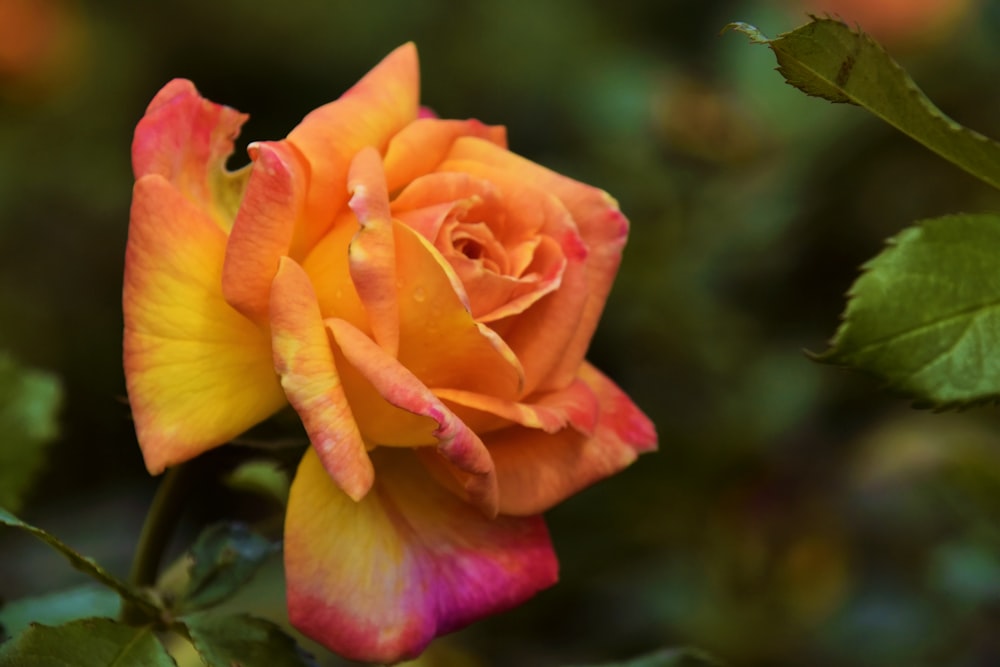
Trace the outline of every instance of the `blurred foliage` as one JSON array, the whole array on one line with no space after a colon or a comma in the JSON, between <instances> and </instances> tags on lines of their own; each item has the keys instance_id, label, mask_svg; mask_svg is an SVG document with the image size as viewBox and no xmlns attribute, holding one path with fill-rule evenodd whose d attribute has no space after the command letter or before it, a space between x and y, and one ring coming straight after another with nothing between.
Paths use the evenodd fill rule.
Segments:
<instances>
[{"instance_id":1,"label":"blurred foliage","mask_svg":"<svg viewBox=\"0 0 1000 667\"><path fill-rule=\"evenodd\" d=\"M58 380L49 374L23 368L0 352L0 451L0 507L18 511L28 490L44 465L47 445L57 436L57 413L62 398Z\"/></svg>"},{"instance_id":2,"label":"blurred foliage","mask_svg":"<svg viewBox=\"0 0 1000 667\"><path fill-rule=\"evenodd\" d=\"M632 222L630 246L590 356L654 418L662 450L557 508L548 517L562 565L562 582L526 605L439 641L417 664L429 666L591 664L624 660L666 646L693 645L735 667L934 665L964 667L1000 663L1000 421L994 408L947 415L917 412L867 379L809 362L802 349L819 350L833 330L858 266L910 222L958 211L998 211L1000 195L858 109L807 98L783 83L770 52L718 31L731 20L749 21L772 36L805 22L805 11L836 13L871 25L922 88L949 116L987 135L1000 136L1000 4L996 0L923 2L787 0L696 1L486 0L477 3L319 0L297 2L161 0L0 0L0 45L9 32L25 42L11 58L0 48L0 346L20 362L58 376L65 392L59 440L25 507L25 517L44 525L123 575L152 493L122 398L120 284L131 184L129 153L132 129L152 95L173 76L190 77L206 96L252 114L240 142L281 137L310 109L335 97L393 47L413 39L421 49L424 101L444 117L471 117L507 125L514 150L613 193ZM186 545L198 527L220 519L265 520L274 514L274 501L225 487L221 476L252 454L233 448L209 456L221 481L199 485L177 545ZM8 530L0 533L0 596L11 600L75 585L36 546ZM282 623L280 567L264 567L238 601L242 608ZM876 19L854 13L866 8L881 7Z\"/></svg>"}]
</instances>

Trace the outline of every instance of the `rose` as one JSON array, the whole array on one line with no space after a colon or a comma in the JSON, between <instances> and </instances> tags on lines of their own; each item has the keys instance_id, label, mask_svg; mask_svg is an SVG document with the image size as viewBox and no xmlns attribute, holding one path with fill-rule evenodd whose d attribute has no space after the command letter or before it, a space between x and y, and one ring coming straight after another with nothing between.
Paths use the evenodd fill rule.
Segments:
<instances>
[{"instance_id":1,"label":"rose","mask_svg":"<svg viewBox=\"0 0 1000 667\"><path fill-rule=\"evenodd\" d=\"M173 80L154 98L136 129L133 152L135 184L126 258L124 360L129 397L146 466L154 474L226 442L290 402L312 440L293 482L286 516L285 555L289 614L294 625L333 650L354 659L387 662L418 654L433 637L517 604L556 581L557 563L540 513L587 485L619 470L656 444L652 424L618 388L583 359L618 266L628 223L606 193L554 173L506 151L504 128L434 117L419 108L416 50L408 44L395 51L341 98L312 112L282 141L250 144L251 165L234 173L223 169L245 115L202 99L189 81Z\"/></svg>"}]
</instances>

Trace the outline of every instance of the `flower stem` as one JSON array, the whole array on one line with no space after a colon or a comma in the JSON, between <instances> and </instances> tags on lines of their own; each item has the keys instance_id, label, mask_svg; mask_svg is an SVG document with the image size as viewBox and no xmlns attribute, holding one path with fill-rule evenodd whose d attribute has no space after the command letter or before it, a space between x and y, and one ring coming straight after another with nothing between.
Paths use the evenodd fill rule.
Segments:
<instances>
[{"instance_id":1,"label":"flower stem","mask_svg":"<svg viewBox=\"0 0 1000 667\"><path fill-rule=\"evenodd\" d=\"M183 509L184 501L188 495L184 492L191 486L195 466L187 464L169 468L156 492L142 528L130 571L129 582L136 589L146 588L155 584L163 556ZM126 622L146 620L149 616L131 605L126 604L122 611L122 617Z\"/></svg>"}]
</instances>

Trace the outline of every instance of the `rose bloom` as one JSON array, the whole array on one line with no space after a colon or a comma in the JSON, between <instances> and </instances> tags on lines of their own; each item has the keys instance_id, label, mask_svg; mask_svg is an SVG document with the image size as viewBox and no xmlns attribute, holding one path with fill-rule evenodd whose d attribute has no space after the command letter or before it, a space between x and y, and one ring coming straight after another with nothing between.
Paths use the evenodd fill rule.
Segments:
<instances>
[{"instance_id":1,"label":"rose bloom","mask_svg":"<svg viewBox=\"0 0 1000 667\"><path fill-rule=\"evenodd\" d=\"M467 121L437 119L419 106L417 54L411 43L397 49L341 98L310 113L284 140L250 144L251 165L232 173L223 168L245 115L201 98L190 81L172 80L156 95L136 130L132 151L135 174L124 283L124 360L128 392L146 465L153 475L222 444L289 404L299 413L311 442L292 484L286 517L284 546L289 616L297 628L346 658L386 663L417 655L436 636L516 605L557 580L556 558L541 513L573 493L625 467L657 443L653 426L619 388L583 359L627 240L627 221L610 196L508 152L503 128Z\"/></svg>"}]
</instances>

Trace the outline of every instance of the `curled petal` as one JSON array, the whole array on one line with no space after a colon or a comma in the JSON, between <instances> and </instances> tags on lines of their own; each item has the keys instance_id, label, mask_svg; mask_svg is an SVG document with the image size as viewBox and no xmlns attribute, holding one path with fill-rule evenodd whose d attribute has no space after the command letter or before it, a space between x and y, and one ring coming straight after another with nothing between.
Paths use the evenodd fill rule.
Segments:
<instances>
[{"instance_id":1,"label":"curled petal","mask_svg":"<svg viewBox=\"0 0 1000 667\"><path fill-rule=\"evenodd\" d=\"M333 222L332 212L340 211L347 202L348 169L354 155L365 146L372 146L383 152L391 138L418 116L419 80L417 53L414 44L408 43L396 49L340 98L311 112L287 137L302 153L312 167L312 185L309 192L305 217L309 224L298 227L292 247L292 256L304 256L328 230Z\"/></svg>"},{"instance_id":2,"label":"curled petal","mask_svg":"<svg viewBox=\"0 0 1000 667\"><path fill-rule=\"evenodd\" d=\"M600 410L595 394L583 380L578 378L565 389L525 399L519 402L509 401L465 391L445 389L435 389L435 395L453 405L457 415L476 432L481 434L513 423L532 429L539 429L547 433L555 433L569 426L585 435L592 435Z\"/></svg>"},{"instance_id":3,"label":"curled petal","mask_svg":"<svg viewBox=\"0 0 1000 667\"><path fill-rule=\"evenodd\" d=\"M565 429L552 435L515 426L486 436L486 442L496 465L500 491L500 513L521 516L541 513L592 483L618 472L633 462L639 454L656 449L656 433L652 423L615 384L586 362L579 371L579 378L588 385L597 397L600 409L597 423L592 435L587 436L573 429Z\"/></svg>"},{"instance_id":4,"label":"curled petal","mask_svg":"<svg viewBox=\"0 0 1000 667\"><path fill-rule=\"evenodd\" d=\"M231 108L213 103L201 97L193 84L186 79L174 79L162 88L150 103L135 132L132 147L133 170L137 179L149 174L157 174L174 184L183 195L210 213L214 221L225 231L230 227L241 197L246 178L246 171L227 172L224 161L234 152L234 141L248 116Z\"/></svg>"},{"instance_id":5,"label":"curled petal","mask_svg":"<svg viewBox=\"0 0 1000 667\"><path fill-rule=\"evenodd\" d=\"M267 321L271 283L277 269L280 258L288 253L296 224L302 214L308 180L308 167L294 148L286 142L267 142L250 145L253 163L244 197L238 211L228 240L222 276L222 286L227 302L246 316L263 325Z\"/></svg>"},{"instance_id":6,"label":"curled petal","mask_svg":"<svg viewBox=\"0 0 1000 667\"><path fill-rule=\"evenodd\" d=\"M368 315L369 324L376 341L392 356L398 355L400 333L399 324L394 233L381 158L375 149L366 146L352 161L348 187L353 194L349 204L361 225L349 247L349 264L352 281Z\"/></svg>"},{"instance_id":7,"label":"curled petal","mask_svg":"<svg viewBox=\"0 0 1000 667\"><path fill-rule=\"evenodd\" d=\"M271 328L274 364L289 401L301 417L312 445L330 476L352 500L359 500L369 491L374 479L374 470L345 395L335 362L329 338L321 317L318 304L307 275L294 260L283 258L271 289Z\"/></svg>"},{"instance_id":8,"label":"curled petal","mask_svg":"<svg viewBox=\"0 0 1000 667\"><path fill-rule=\"evenodd\" d=\"M222 297L220 275L226 238L210 216L158 174L140 177L134 189L126 257L123 297L124 321L124 364L129 398L147 468L154 474L230 440L279 409L286 402L271 363L269 335L230 307Z\"/></svg>"},{"instance_id":9,"label":"curled petal","mask_svg":"<svg viewBox=\"0 0 1000 667\"><path fill-rule=\"evenodd\" d=\"M285 528L285 562L289 615L295 627L344 657L365 662L392 663L418 655L434 637L452 631L485 616L514 607L556 581L558 567L542 517L488 519L435 483L409 451L383 450L372 453L379 473L372 494L355 504L330 481L312 451L305 455L292 486Z\"/></svg>"},{"instance_id":10,"label":"curled petal","mask_svg":"<svg viewBox=\"0 0 1000 667\"><path fill-rule=\"evenodd\" d=\"M332 319L326 322L344 356L371 384L386 401L403 410L432 419L438 425L433 435L438 441L437 449L446 460L468 476L464 476L465 490L471 499L488 514L496 515L497 486L491 459L480 438L459 419L411 372L359 330L344 320ZM378 444L393 445L392 441Z\"/></svg>"}]
</instances>

